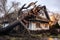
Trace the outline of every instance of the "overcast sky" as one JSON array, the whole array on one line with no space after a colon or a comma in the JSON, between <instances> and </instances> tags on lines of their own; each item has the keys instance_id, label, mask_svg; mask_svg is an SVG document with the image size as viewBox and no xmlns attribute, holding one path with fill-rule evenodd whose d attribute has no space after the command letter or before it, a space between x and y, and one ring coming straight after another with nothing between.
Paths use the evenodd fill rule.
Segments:
<instances>
[{"instance_id":1,"label":"overcast sky","mask_svg":"<svg viewBox=\"0 0 60 40\"><path fill-rule=\"evenodd\" d=\"M16 2L20 2L20 5L24 5L22 4L27 3L38 1L38 3L36 4L46 5L47 9L54 12L60 12L60 0L8 0L8 5L10 8L11 2L15 1Z\"/></svg>"}]
</instances>

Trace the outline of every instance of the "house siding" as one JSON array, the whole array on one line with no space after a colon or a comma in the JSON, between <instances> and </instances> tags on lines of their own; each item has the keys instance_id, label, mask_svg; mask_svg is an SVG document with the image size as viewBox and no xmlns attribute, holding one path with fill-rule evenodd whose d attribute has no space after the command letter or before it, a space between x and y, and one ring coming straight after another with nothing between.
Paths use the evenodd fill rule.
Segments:
<instances>
[{"instance_id":1,"label":"house siding","mask_svg":"<svg viewBox=\"0 0 60 40\"><path fill-rule=\"evenodd\" d=\"M37 22L29 22L29 26L28 29L31 30L49 30L49 25L47 24L39 23L41 24L37 26ZM38 28L38 26L39 26L39 27Z\"/></svg>"}]
</instances>

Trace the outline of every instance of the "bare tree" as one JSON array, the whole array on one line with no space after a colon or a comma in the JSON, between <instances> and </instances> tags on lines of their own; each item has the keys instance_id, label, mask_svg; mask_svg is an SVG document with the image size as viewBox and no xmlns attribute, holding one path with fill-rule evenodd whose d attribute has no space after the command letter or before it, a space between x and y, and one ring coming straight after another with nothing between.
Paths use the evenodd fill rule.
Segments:
<instances>
[{"instance_id":1,"label":"bare tree","mask_svg":"<svg viewBox=\"0 0 60 40\"><path fill-rule=\"evenodd\" d=\"M6 14L6 6L7 0L0 0L0 4L1 10L3 10Z\"/></svg>"},{"instance_id":2,"label":"bare tree","mask_svg":"<svg viewBox=\"0 0 60 40\"><path fill-rule=\"evenodd\" d=\"M17 11L19 4L19 2L12 2L12 5L8 11L9 12L13 7L15 11L16 9Z\"/></svg>"},{"instance_id":3,"label":"bare tree","mask_svg":"<svg viewBox=\"0 0 60 40\"><path fill-rule=\"evenodd\" d=\"M12 2L12 6L8 9L6 8L9 8L5 5L7 5L7 0L0 0L0 12L3 12L4 10L5 14L9 13L12 8L15 8L13 9L17 10L19 2Z\"/></svg>"}]
</instances>

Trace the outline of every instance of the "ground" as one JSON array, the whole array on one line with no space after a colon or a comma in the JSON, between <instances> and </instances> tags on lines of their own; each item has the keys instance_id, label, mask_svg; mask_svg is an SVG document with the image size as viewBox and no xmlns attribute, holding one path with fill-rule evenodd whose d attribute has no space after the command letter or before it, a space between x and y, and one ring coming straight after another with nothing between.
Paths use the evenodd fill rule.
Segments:
<instances>
[{"instance_id":1,"label":"ground","mask_svg":"<svg viewBox=\"0 0 60 40\"><path fill-rule=\"evenodd\" d=\"M0 36L0 40L46 40L55 39L59 40L58 39L60 40L60 34L56 35L47 35L43 34L45 35L41 34L30 34L33 36L27 36L29 35L25 36L27 35L21 36L16 36L6 35L2 35Z\"/></svg>"}]
</instances>

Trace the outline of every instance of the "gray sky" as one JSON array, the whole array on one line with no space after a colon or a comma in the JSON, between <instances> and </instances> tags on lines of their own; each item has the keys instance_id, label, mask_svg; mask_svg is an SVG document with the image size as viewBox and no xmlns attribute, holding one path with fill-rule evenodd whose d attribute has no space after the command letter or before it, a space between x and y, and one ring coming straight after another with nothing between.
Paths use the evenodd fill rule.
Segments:
<instances>
[{"instance_id":1,"label":"gray sky","mask_svg":"<svg viewBox=\"0 0 60 40\"><path fill-rule=\"evenodd\" d=\"M12 1L19 2L21 2L20 6L21 5L25 4L23 3L28 3L38 1L38 3L36 4L46 5L47 9L50 11L56 12L60 12L60 0L8 0L8 5L10 6Z\"/></svg>"},{"instance_id":2,"label":"gray sky","mask_svg":"<svg viewBox=\"0 0 60 40\"><path fill-rule=\"evenodd\" d=\"M50 11L60 13L60 0L7 0L8 3L7 4L8 8L12 6L11 5L13 1L18 2L20 2L20 6L21 6L26 3L27 5L31 2L39 1L37 2L38 6L39 4L42 5L46 5L47 9ZM1 17L5 14L1 13L0 16Z\"/></svg>"},{"instance_id":3,"label":"gray sky","mask_svg":"<svg viewBox=\"0 0 60 40\"><path fill-rule=\"evenodd\" d=\"M24 5L22 4L26 3L29 4L27 3L38 1L38 3L36 4L46 5L47 9L50 11L56 12L60 12L60 0L8 0L8 6L10 7L11 6L11 2L15 1L16 2L21 2L20 5Z\"/></svg>"}]
</instances>

